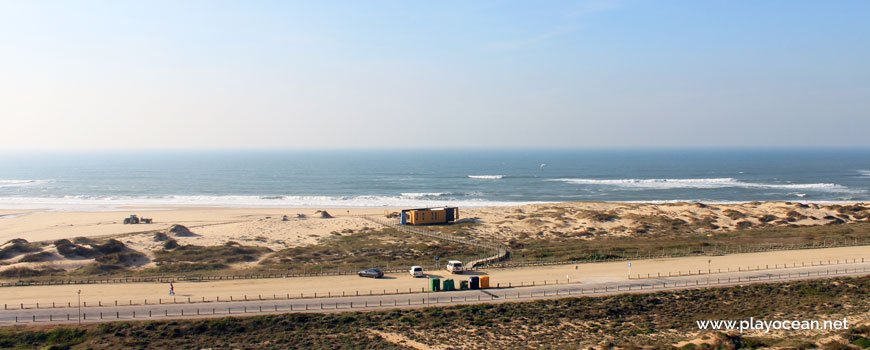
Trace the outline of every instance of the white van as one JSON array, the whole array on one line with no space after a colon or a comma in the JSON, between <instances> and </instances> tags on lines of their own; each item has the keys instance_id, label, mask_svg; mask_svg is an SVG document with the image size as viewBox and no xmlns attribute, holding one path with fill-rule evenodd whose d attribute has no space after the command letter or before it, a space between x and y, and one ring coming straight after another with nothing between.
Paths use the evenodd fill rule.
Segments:
<instances>
[{"instance_id":1,"label":"white van","mask_svg":"<svg viewBox=\"0 0 870 350\"><path fill-rule=\"evenodd\" d=\"M412 266L409 271L411 276L414 277L424 277L423 267L421 266Z\"/></svg>"},{"instance_id":2,"label":"white van","mask_svg":"<svg viewBox=\"0 0 870 350\"><path fill-rule=\"evenodd\" d=\"M446 266L447 270L448 271L455 274L460 274L464 271L463 270L462 262L458 260L450 260Z\"/></svg>"}]
</instances>

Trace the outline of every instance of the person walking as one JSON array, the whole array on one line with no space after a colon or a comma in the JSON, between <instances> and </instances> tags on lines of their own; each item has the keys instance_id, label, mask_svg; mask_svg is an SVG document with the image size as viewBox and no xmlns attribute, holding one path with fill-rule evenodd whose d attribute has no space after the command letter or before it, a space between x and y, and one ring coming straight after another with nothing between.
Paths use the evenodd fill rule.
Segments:
<instances>
[{"instance_id":1,"label":"person walking","mask_svg":"<svg viewBox=\"0 0 870 350\"><path fill-rule=\"evenodd\" d=\"M170 282L170 289L169 294L171 295L175 295L174 288L174 286L172 282Z\"/></svg>"}]
</instances>

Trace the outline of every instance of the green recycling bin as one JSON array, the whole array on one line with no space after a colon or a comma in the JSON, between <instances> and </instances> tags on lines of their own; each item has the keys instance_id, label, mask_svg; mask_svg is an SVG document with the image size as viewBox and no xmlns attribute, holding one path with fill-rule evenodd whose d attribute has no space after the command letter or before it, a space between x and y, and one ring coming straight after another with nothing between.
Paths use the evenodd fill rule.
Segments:
<instances>
[{"instance_id":1,"label":"green recycling bin","mask_svg":"<svg viewBox=\"0 0 870 350\"><path fill-rule=\"evenodd\" d=\"M445 279L443 285L443 290L446 291L453 291L455 290L455 286L454 281L453 279Z\"/></svg>"},{"instance_id":2,"label":"green recycling bin","mask_svg":"<svg viewBox=\"0 0 870 350\"><path fill-rule=\"evenodd\" d=\"M437 292L441 290L441 286L440 279L438 278L431 278L430 281L430 290L433 292Z\"/></svg>"}]
</instances>

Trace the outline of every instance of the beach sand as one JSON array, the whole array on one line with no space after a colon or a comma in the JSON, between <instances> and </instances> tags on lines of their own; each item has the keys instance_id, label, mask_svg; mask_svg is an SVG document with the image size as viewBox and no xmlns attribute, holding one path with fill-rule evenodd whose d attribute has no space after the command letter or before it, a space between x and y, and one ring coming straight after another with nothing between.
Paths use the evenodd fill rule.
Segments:
<instances>
[{"instance_id":1,"label":"beach sand","mask_svg":"<svg viewBox=\"0 0 870 350\"><path fill-rule=\"evenodd\" d=\"M96 212L59 212L32 210L0 210L0 241L22 238L32 242L51 241L64 238L105 236L166 229L175 224L183 224L202 237L197 238L203 244L220 244L229 239L240 240L261 236L291 244L308 244L333 231L359 228L371 224L353 215L377 215L400 210L396 208L309 208L305 209L182 207L178 208L151 208ZM567 203L537 204L509 207L461 208L460 218L472 218L482 224L471 229L482 237L510 238L523 233L534 232L543 236L586 231L592 229L614 235L625 235L634 233L652 217L681 220L690 224L707 220L701 229L721 231L734 230L741 221L757 226L767 219L769 225L823 225L837 219L847 222L870 221L870 210L865 210L862 215L843 214L840 205L805 204L785 202L759 202L736 204L669 203L665 204L595 202L573 202ZM153 218L154 224L124 225L121 221L130 214ZM315 210L329 211L335 219L321 220ZM297 214L305 214L307 219L296 219ZM594 215L604 213L612 216L603 218ZM870 203L856 203L869 209ZM289 221L281 220L285 214Z\"/></svg>"},{"instance_id":2,"label":"beach sand","mask_svg":"<svg viewBox=\"0 0 870 350\"><path fill-rule=\"evenodd\" d=\"M20 237L31 242L50 241L66 238L112 236L123 234L167 229L174 224L184 225L201 236L196 238L202 245L221 244L228 240L243 240L260 236L267 236L273 240L281 240L302 244L316 242L315 236L323 236L333 231L364 226L367 221L350 216L368 214L383 214L385 209L349 209L323 208L336 218L323 220L314 212L320 209L204 208L160 208L132 209L125 211L81 212L25 211L0 211L0 215L13 214L9 217L0 218L0 242ZM154 219L153 224L124 225L122 220L131 214ZM297 219L297 214L305 214L307 219ZM280 221L284 215L288 216L288 222Z\"/></svg>"},{"instance_id":3,"label":"beach sand","mask_svg":"<svg viewBox=\"0 0 870 350\"><path fill-rule=\"evenodd\" d=\"M190 236L171 236L182 245L217 246L232 241L245 245L262 246L275 250L318 243L319 239L337 234L345 234L378 225L355 215L381 215L399 210L392 208L325 208L334 218L324 219L317 213L318 208L240 208L184 207L180 208L131 208L119 211L81 212L62 212L31 210L0 210L0 242L21 238L31 242L50 242L78 237L116 238L132 249L151 256L151 252L162 248L162 243L154 240L154 231L164 231L176 224L184 225L195 234ZM672 203L668 204L577 202L569 203L539 204L509 207L460 208L460 218L471 219L478 224L466 228L469 235L503 244L516 238L553 239L584 239L603 236L626 236L656 233L662 222L669 224L676 222L695 233L735 230L741 222L752 227L786 225L822 225L834 222L867 222L870 218L870 205L865 203L858 206L824 205L781 202L759 202L735 204ZM54 254L50 261L37 263L20 263L21 255L3 261L0 270L21 267L47 266L69 270L92 263L94 259L67 259ZM124 225L122 220L130 214L153 218L153 224ZM53 245L47 244L44 251L54 252ZM152 261L143 267L154 266Z\"/></svg>"}]
</instances>

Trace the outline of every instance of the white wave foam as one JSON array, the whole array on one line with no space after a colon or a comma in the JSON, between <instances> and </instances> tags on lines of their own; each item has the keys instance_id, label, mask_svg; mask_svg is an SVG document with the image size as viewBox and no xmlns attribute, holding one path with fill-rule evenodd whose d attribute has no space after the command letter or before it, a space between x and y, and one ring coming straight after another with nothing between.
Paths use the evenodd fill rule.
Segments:
<instances>
[{"instance_id":1,"label":"white wave foam","mask_svg":"<svg viewBox=\"0 0 870 350\"><path fill-rule=\"evenodd\" d=\"M870 177L870 170L858 170L858 172L862 175L860 176L866 177Z\"/></svg>"},{"instance_id":2,"label":"white wave foam","mask_svg":"<svg viewBox=\"0 0 870 350\"><path fill-rule=\"evenodd\" d=\"M756 188L779 189L795 189L819 191L832 192L852 192L846 187L838 184L828 183L796 184L774 184L743 182L733 178L709 178L687 179L584 179L563 178L559 179L551 179L547 181L560 181L574 184L589 185L605 185L622 187L627 188L650 189L668 189L691 188L701 189L720 188Z\"/></svg>"},{"instance_id":3,"label":"white wave foam","mask_svg":"<svg viewBox=\"0 0 870 350\"><path fill-rule=\"evenodd\" d=\"M503 175L468 175L469 178L476 179L501 179L505 176Z\"/></svg>"},{"instance_id":4,"label":"white wave foam","mask_svg":"<svg viewBox=\"0 0 870 350\"><path fill-rule=\"evenodd\" d=\"M435 197L439 197L452 194L451 192L433 192L429 193L401 193L401 197L420 198Z\"/></svg>"},{"instance_id":5,"label":"white wave foam","mask_svg":"<svg viewBox=\"0 0 870 350\"><path fill-rule=\"evenodd\" d=\"M0 179L0 188L11 187L16 187L35 186L54 181L52 180L4 180Z\"/></svg>"},{"instance_id":6,"label":"white wave foam","mask_svg":"<svg viewBox=\"0 0 870 350\"><path fill-rule=\"evenodd\" d=\"M245 196L166 196L146 197L124 196L99 197L89 196L45 197L0 197L0 208L29 209L33 208L71 211L84 210L114 210L121 207L163 207L186 206L294 208L322 208L385 207L389 208L412 207L462 206L467 207L510 206L544 202L489 201L480 199L459 200L449 199L435 199L393 196Z\"/></svg>"}]
</instances>

